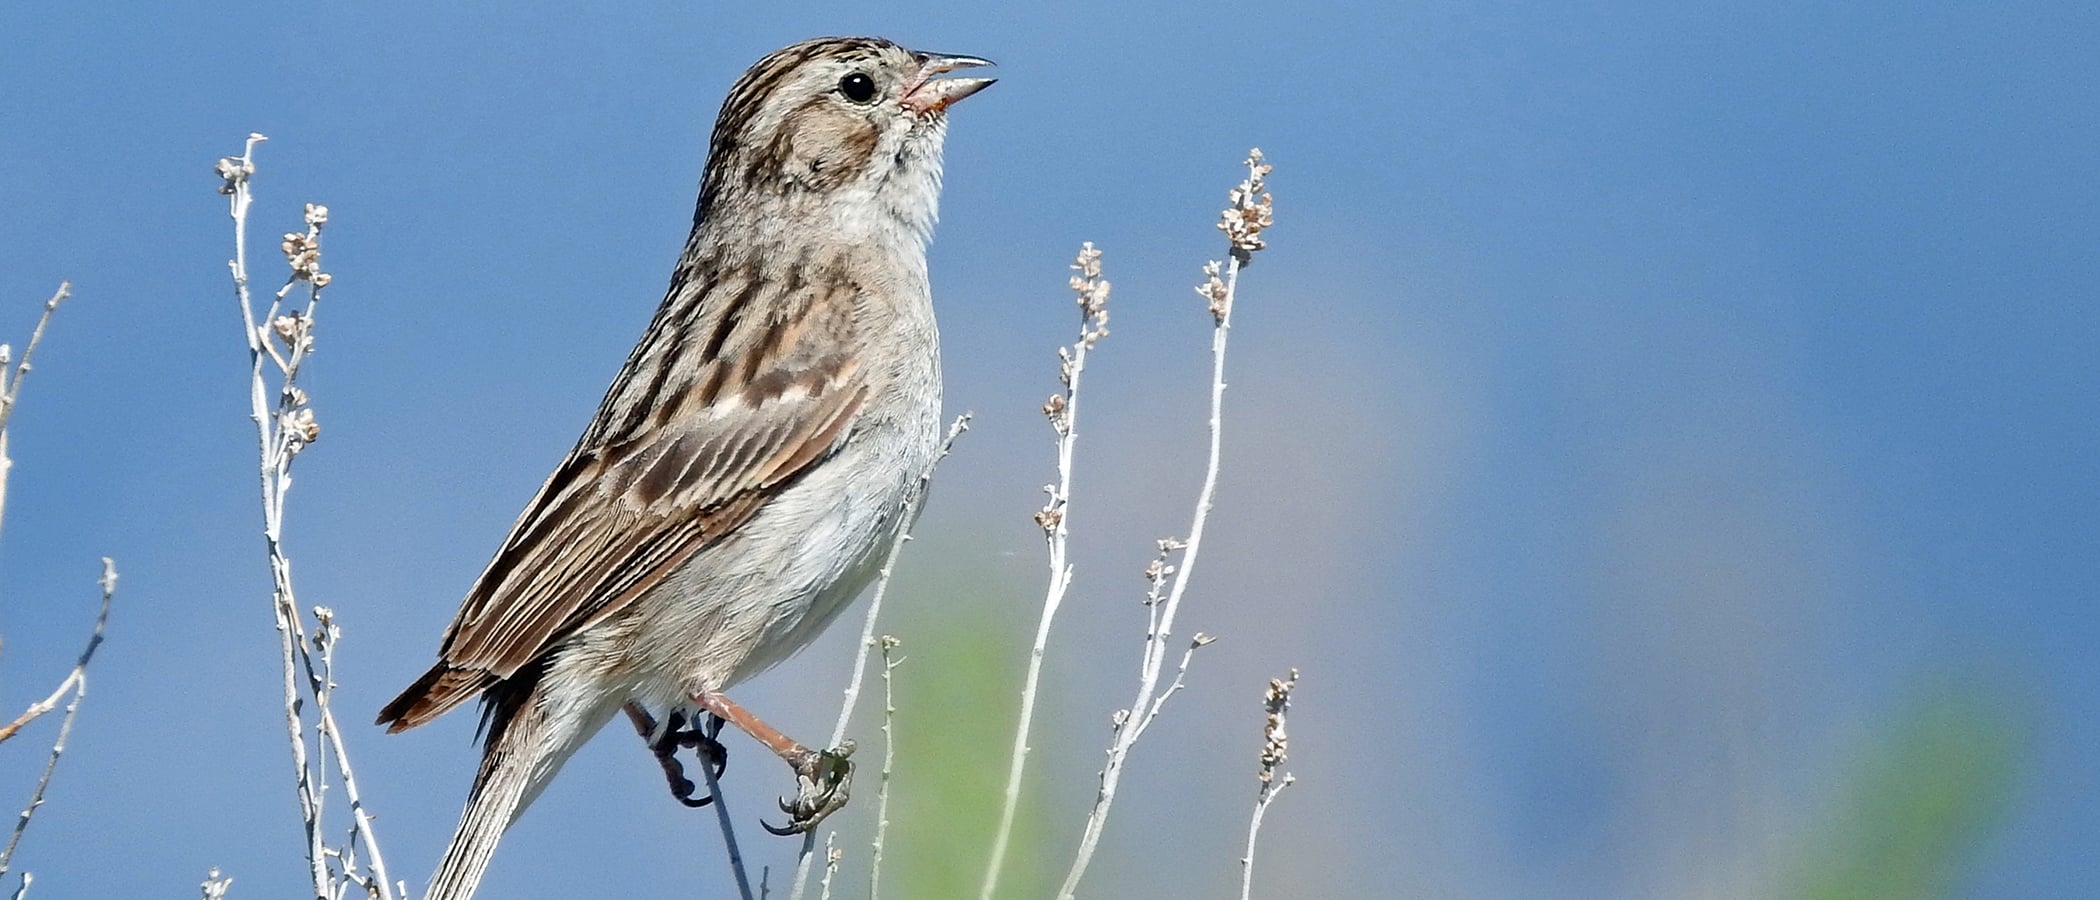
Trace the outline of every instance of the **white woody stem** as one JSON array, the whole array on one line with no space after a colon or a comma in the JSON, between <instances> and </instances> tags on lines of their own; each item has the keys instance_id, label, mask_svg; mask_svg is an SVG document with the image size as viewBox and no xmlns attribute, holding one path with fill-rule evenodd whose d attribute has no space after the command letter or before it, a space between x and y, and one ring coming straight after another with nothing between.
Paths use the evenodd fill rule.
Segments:
<instances>
[{"instance_id":1,"label":"white woody stem","mask_svg":"<svg viewBox=\"0 0 2100 900\"><path fill-rule=\"evenodd\" d=\"M895 759L893 672L902 662L901 658L892 659L892 651L900 644L896 638L886 635L880 638L883 669L882 673L884 708L882 729L883 739L883 759L877 794L876 829L872 844L869 889L869 900L879 900L882 868L889 817L890 785Z\"/></svg>"},{"instance_id":2,"label":"white woody stem","mask_svg":"<svg viewBox=\"0 0 2100 900\"><path fill-rule=\"evenodd\" d=\"M1247 836L1246 849L1241 861L1242 875L1241 900L1251 900L1255 854L1259 834L1266 811L1277 795L1294 781L1286 777L1262 786L1251 817Z\"/></svg>"},{"instance_id":3,"label":"white woody stem","mask_svg":"<svg viewBox=\"0 0 2100 900\"><path fill-rule=\"evenodd\" d=\"M1251 900L1255 854L1259 834L1267 809L1281 792L1295 782L1295 777L1286 771L1279 776L1279 770L1288 758L1287 716L1298 677L1298 672L1294 667L1286 677L1271 680L1265 699L1266 719L1263 732L1264 740L1258 775L1259 789L1256 803L1250 819L1245 852L1241 860L1242 875L1241 900Z\"/></svg>"}]
</instances>

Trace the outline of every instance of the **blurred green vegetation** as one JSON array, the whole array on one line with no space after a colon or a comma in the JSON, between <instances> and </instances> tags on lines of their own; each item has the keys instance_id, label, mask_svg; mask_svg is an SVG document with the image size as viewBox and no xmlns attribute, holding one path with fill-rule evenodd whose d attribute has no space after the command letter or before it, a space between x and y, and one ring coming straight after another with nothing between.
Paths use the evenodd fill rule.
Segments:
<instances>
[{"instance_id":1,"label":"blurred green vegetation","mask_svg":"<svg viewBox=\"0 0 2100 900\"><path fill-rule=\"evenodd\" d=\"M2024 706L2009 693L1962 686L1940 686L1927 690L1864 748L1835 799L1829 819L1809 832L1813 842L1787 896L1816 900L1916 900L1956 895L1964 872L2010 806L2029 741L2029 725Z\"/></svg>"},{"instance_id":2,"label":"blurred green vegetation","mask_svg":"<svg viewBox=\"0 0 2100 900\"><path fill-rule=\"evenodd\" d=\"M981 885L1003 794L1029 638L1005 612L1027 604L1020 586L1000 583L990 573L957 567L922 549L922 554L904 564L926 574L900 586L899 595L925 601L898 604L879 629L903 640L893 654L904 661L895 670L897 759L885 860L883 894L899 898L976 897ZM1033 754L1001 882L1000 896L1048 896L1054 889L1052 864L1041 851L1047 826L1037 799L1043 796L1041 753ZM1038 706L1033 744L1039 748L1058 717L1048 696Z\"/></svg>"}]
</instances>

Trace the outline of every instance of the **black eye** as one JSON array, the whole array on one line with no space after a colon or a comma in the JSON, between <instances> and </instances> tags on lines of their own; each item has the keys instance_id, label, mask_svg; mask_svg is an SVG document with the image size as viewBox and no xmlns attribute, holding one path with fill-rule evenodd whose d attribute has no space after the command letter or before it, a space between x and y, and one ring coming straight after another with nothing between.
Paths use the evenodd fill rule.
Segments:
<instances>
[{"instance_id":1,"label":"black eye","mask_svg":"<svg viewBox=\"0 0 2100 900\"><path fill-rule=\"evenodd\" d=\"M867 74L857 72L844 76L839 85L839 90L848 99L857 103L866 103L873 99L876 93L876 84Z\"/></svg>"}]
</instances>

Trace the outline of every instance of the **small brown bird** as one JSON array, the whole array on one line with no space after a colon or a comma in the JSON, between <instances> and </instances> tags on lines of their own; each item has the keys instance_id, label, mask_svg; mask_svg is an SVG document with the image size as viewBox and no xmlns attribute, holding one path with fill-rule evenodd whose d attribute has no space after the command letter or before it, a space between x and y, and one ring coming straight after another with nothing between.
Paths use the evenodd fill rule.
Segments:
<instances>
[{"instance_id":1,"label":"small brown bird","mask_svg":"<svg viewBox=\"0 0 2100 900\"><path fill-rule=\"evenodd\" d=\"M459 900L473 894L501 836L574 752L624 706L644 724L659 710L670 727L705 710L751 734L796 768L801 786L786 831L803 830L844 803L847 769L840 754L808 750L769 727L720 693L804 647L870 581L937 446L941 400L938 340L924 255L936 218L947 107L993 84L993 79L936 77L987 60L912 51L880 38L825 38L789 46L760 60L731 88L715 125L692 230L661 305L582 436L521 515L444 635L439 662L383 710L378 721L396 732L422 724L478 695L483 701L484 752L460 824L430 884L431 900ZM656 729L656 752L667 759L680 737Z\"/></svg>"}]
</instances>

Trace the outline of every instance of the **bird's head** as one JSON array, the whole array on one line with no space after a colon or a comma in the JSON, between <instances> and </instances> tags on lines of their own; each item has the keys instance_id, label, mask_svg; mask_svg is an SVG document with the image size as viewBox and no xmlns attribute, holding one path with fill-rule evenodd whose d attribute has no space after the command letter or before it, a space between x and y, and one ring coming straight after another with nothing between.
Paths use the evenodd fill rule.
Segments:
<instances>
[{"instance_id":1,"label":"bird's head","mask_svg":"<svg viewBox=\"0 0 2100 900\"><path fill-rule=\"evenodd\" d=\"M994 83L990 78L940 77L955 70L990 65L980 58L909 50L890 41L872 38L821 38L783 48L754 64L731 89L715 126L698 216L703 221L733 205L755 215L791 215L806 209L824 209L833 217L850 217L862 211L882 210L930 229L940 183L941 155L948 107Z\"/></svg>"}]
</instances>

